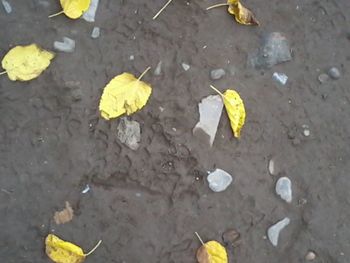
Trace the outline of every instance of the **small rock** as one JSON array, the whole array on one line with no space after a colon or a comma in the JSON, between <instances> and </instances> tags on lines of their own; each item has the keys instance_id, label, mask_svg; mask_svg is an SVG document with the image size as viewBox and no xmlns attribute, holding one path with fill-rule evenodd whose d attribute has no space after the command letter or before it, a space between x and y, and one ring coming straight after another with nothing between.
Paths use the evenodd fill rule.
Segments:
<instances>
[{"instance_id":1,"label":"small rock","mask_svg":"<svg viewBox=\"0 0 350 263\"><path fill-rule=\"evenodd\" d=\"M286 84L288 80L288 76L286 74L282 73L274 72L272 77L273 77L274 80L279 83L283 85L285 85Z\"/></svg>"},{"instance_id":2,"label":"small rock","mask_svg":"<svg viewBox=\"0 0 350 263\"><path fill-rule=\"evenodd\" d=\"M99 38L100 34L100 28L98 27L94 27L92 32L91 35L92 38L95 39Z\"/></svg>"},{"instance_id":3,"label":"small rock","mask_svg":"<svg viewBox=\"0 0 350 263\"><path fill-rule=\"evenodd\" d=\"M267 232L268 236L269 239L272 244L272 245L276 247L278 245L279 235L281 231L282 230L290 223L290 219L287 217L282 220L278 222L269 228Z\"/></svg>"},{"instance_id":4,"label":"small rock","mask_svg":"<svg viewBox=\"0 0 350 263\"><path fill-rule=\"evenodd\" d=\"M154 71L154 75L158 76L161 75L162 69L162 61L158 61L160 62L158 63L155 70Z\"/></svg>"},{"instance_id":5,"label":"small rock","mask_svg":"<svg viewBox=\"0 0 350 263\"><path fill-rule=\"evenodd\" d=\"M2 4L6 13L9 14L12 12L12 8L9 2L5 0L2 0Z\"/></svg>"},{"instance_id":6,"label":"small rock","mask_svg":"<svg viewBox=\"0 0 350 263\"><path fill-rule=\"evenodd\" d=\"M130 55L129 58L129 60L133 61L135 59L134 55Z\"/></svg>"},{"instance_id":7,"label":"small rock","mask_svg":"<svg viewBox=\"0 0 350 263\"><path fill-rule=\"evenodd\" d=\"M341 74L338 68L334 67L333 67L329 69L328 73L331 78L335 79L339 79L341 76Z\"/></svg>"},{"instance_id":8,"label":"small rock","mask_svg":"<svg viewBox=\"0 0 350 263\"><path fill-rule=\"evenodd\" d=\"M310 133L309 126L305 124L301 126L303 127L301 128L305 129L303 131L303 135L306 137L310 136Z\"/></svg>"},{"instance_id":9,"label":"small rock","mask_svg":"<svg viewBox=\"0 0 350 263\"><path fill-rule=\"evenodd\" d=\"M92 0L90 3L89 9L84 13L82 17L85 21L90 22L95 22L95 17L99 2L99 0Z\"/></svg>"},{"instance_id":10,"label":"small rock","mask_svg":"<svg viewBox=\"0 0 350 263\"><path fill-rule=\"evenodd\" d=\"M272 159L270 159L268 164L268 168L270 175L277 175L277 173L275 167L275 161Z\"/></svg>"},{"instance_id":11,"label":"small rock","mask_svg":"<svg viewBox=\"0 0 350 263\"><path fill-rule=\"evenodd\" d=\"M190 69L190 65L186 64L187 63L182 63L182 66L185 71L188 71Z\"/></svg>"},{"instance_id":12,"label":"small rock","mask_svg":"<svg viewBox=\"0 0 350 263\"><path fill-rule=\"evenodd\" d=\"M319 82L322 84L328 81L329 80L329 76L327 74L323 73L319 75L318 78Z\"/></svg>"},{"instance_id":13,"label":"small rock","mask_svg":"<svg viewBox=\"0 0 350 263\"><path fill-rule=\"evenodd\" d=\"M54 48L59 51L64 52L73 52L75 49L75 42L74 40L67 37L63 37L63 42L55 41L54 44Z\"/></svg>"},{"instance_id":14,"label":"small rock","mask_svg":"<svg viewBox=\"0 0 350 263\"><path fill-rule=\"evenodd\" d=\"M316 257L316 256L315 252L311 251L308 251L308 252L305 257L306 260L309 261L313 261Z\"/></svg>"},{"instance_id":15,"label":"small rock","mask_svg":"<svg viewBox=\"0 0 350 263\"><path fill-rule=\"evenodd\" d=\"M277 64L289 61L292 59L290 48L287 38L283 34L279 32L273 32L268 35L263 39L262 43L262 47L256 51L248 55L248 63L255 68L269 68Z\"/></svg>"},{"instance_id":16,"label":"small rock","mask_svg":"<svg viewBox=\"0 0 350 263\"><path fill-rule=\"evenodd\" d=\"M236 247L240 242L240 233L233 229L229 229L223 233L222 238L223 242L227 245L233 245L231 246Z\"/></svg>"},{"instance_id":17,"label":"small rock","mask_svg":"<svg viewBox=\"0 0 350 263\"><path fill-rule=\"evenodd\" d=\"M290 179L286 177L282 177L278 179L275 189L277 194L278 195L284 200L289 203L291 203L292 199L292 188Z\"/></svg>"},{"instance_id":18,"label":"small rock","mask_svg":"<svg viewBox=\"0 0 350 263\"><path fill-rule=\"evenodd\" d=\"M211 173L207 176L207 180L209 184L209 187L212 191L217 192L221 192L225 190L232 182L233 181L232 176L223 170L219 169L216 169L215 171Z\"/></svg>"},{"instance_id":19,"label":"small rock","mask_svg":"<svg viewBox=\"0 0 350 263\"><path fill-rule=\"evenodd\" d=\"M86 187L82 190L83 195L84 194L85 194L89 192L90 191L90 187L87 183Z\"/></svg>"},{"instance_id":20,"label":"small rock","mask_svg":"<svg viewBox=\"0 0 350 263\"><path fill-rule=\"evenodd\" d=\"M218 95L212 95L202 99L198 106L199 108L199 114L200 116L199 121L196 125L193 130L193 134L197 134L198 130L202 130L206 134L209 136L209 145L212 146L216 135L217 129L222 112L223 106L222 98Z\"/></svg>"},{"instance_id":21,"label":"small rock","mask_svg":"<svg viewBox=\"0 0 350 263\"><path fill-rule=\"evenodd\" d=\"M220 68L221 69L217 69L211 70L210 75L210 76L212 80L216 80L220 79L226 74L224 69Z\"/></svg>"},{"instance_id":22,"label":"small rock","mask_svg":"<svg viewBox=\"0 0 350 263\"><path fill-rule=\"evenodd\" d=\"M126 117L122 117L124 118L121 118L120 122L117 128L118 131L117 134L118 139L132 150L137 150L139 146L139 143L141 139L141 135L140 126L138 122L134 121L129 121Z\"/></svg>"},{"instance_id":23,"label":"small rock","mask_svg":"<svg viewBox=\"0 0 350 263\"><path fill-rule=\"evenodd\" d=\"M310 136L310 130L306 129L303 131L304 136L306 137Z\"/></svg>"}]
</instances>

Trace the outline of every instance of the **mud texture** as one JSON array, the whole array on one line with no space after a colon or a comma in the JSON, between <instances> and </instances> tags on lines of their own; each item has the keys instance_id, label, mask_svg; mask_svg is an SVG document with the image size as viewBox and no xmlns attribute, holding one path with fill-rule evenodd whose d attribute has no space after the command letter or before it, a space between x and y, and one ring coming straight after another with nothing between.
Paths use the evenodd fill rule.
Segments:
<instances>
[{"instance_id":1,"label":"mud texture","mask_svg":"<svg viewBox=\"0 0 350 263\"><path fill-rule=\"evenodd\" d=\"M4 74L0 79L0 261L6 263L39 263L50 262L44 252L44 238L50 231L89 250L100 238L104 242L85 262L108 263L195 262L195 252L200 244L193 232L198 231L204 240L221 240L222 233L231 228L239 231L242 239L238 248L227 247L231 263L292 263L303 262L308 249L316 251L316 263L349 263L350 173L350 107L349 75L350 65L350 4L349 0L289 1L245 0L244 4L254 10L261 27L248 27L240 25L222 8L205 11L206 7L218 2L209 0L176 0L153 22L152 17L166 1L126 0L101 0L94 24L81 19L73 21L62 15L49 20L47 16L60 10L59 1L29 0L9 0L14 12L8 16L0 7L0 57L4 56L11 46L35 43L52 51L53 42L67 36L77 41L74 53L58 53L49 68L39 78L29 82L11 82ZM162 60L162 74L157 76L150 72L143 78L153 86L152 96L145 108L130 117L141 124L141 142L138 151L132 151L116 139L118 120L106 121L99 116L98 105L103 87L115 76L125 71L138 75L148 66L154 67ZM212 93L210 83L222 90L231 87L237 90L246 104L247 120L240 140L234 139L225 112L221 118L212 149L203 140L192 135L192 130L199 118L197 103ZM261 38L270 32L282 32L289 39L293 56L292 61L264 70L255 70L246 65L248 54L259 48ZM207 187L206 174L220 167L235 177L234 183L223 193L214 193ZM293 185L293 201L288 205L273 192L278 176L289 176ZM281 234L278 247L273 247L266 238L267 228L287 215L292 222ZM69 201L76 214L71 222L57 226L53 220L54 212L64 209L65 201ZM321 85L317 77L334 65L343 74L339 80L330 80ZM272 76L274 71L286 73L289 78L286 87L274 82ZM210 80L210 69L225 68L226 76L214 82ZM267 167L270 158L274 158L278 175L270 176ZM101 27L101 37L93 40L90 35L94 26ZM303 125L309 125L310 137L303 136ZM182 69L182 62L191 66L187 72ZM81 194L87 183L92 191Z\"/></svg>"}]
</instances>

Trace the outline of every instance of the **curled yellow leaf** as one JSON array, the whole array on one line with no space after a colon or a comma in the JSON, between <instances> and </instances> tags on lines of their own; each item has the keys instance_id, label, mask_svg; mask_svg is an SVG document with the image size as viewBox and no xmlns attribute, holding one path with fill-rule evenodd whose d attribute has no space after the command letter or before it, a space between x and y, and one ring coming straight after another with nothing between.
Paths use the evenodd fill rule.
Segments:
<instances>
[{"instance_id":1,"label":"curled yellow leaf","mask_svg":"<svg viewBox=\"0 0 350 263\"><path fill-rule=\"evenodd\" d=\"M259 23L252 12L241 4L239 0L228 0L227 4L229 5L228 10L229 13L235 16L236 21L241 24L246 25L259 25Z\"/></svg>"},{"instance_id":2,"label":"curled yellow leaf","mask_svg":"<svg viewBox=\"0 0 350 263\"><path fill-rule=\"evenodd\" d=\"M133 75L129 73L124 73L113 78L107 85L104 89L103 93L100 100L99 109L102 117L107 120L118 117L125 113L129 115L139 110L144 107L148 100L151 94L152 90L151 86L144 82L139 79L151 68L148 68L138 79Z\"/></svg>"},{"instance_id":3,"label":"curled yellow leaf","mask_svg":"<svg viewBox=\"0 0 350 263\"><path fill-rule=\"evenodd\" d=\"M5 70L10 80L14 81L18 80L22 81L26 81L31 80L37 77L50 65L50 61L54 58L54 53L44 50L39 47L35 44L24 46L17 46L11 49L5 56L2 61L2 66Z\"/></svg>"},{"instance_id":4,"label":"curled yellow leaf","mask_svg":"<svg viewBox=\"0 0 350 263\"><path fill-rule=\"evenodd\" d=\"M241 130L244 125L246 116L245 108L244 103L239 94L234 90L229 89L222 93L216 89L216 88L211 85L212 90L213 89L220 94L223 99L224 104L229 118L231 127L234 135L237 138L241 137L240 136Z\"/></svg>"},{"instance_id":5,"label":"curled yellow leaf","mask_svg":"<svg viewBox=\"0 0 350 263\"><path fill-rule=\"evenodd\" d=\"M198 263L226 263L228 262L228 258L226 250L219 242L215 241L211 241L207 242L203 245L197 250L196 256Z\"/></svg>"},{"instance_id":6,"label":"curled yellow leaf","mask_svg":"<svg viewBox=\"0 0 350 263\"><path fill-rule=\"evenodd\" d=\"M60 0L60 3L64 13L66 15L70 18L72 19L76 19L83 15L84 12L87 11L90 5L91 0Z\"/></svg>"}]
</instances>

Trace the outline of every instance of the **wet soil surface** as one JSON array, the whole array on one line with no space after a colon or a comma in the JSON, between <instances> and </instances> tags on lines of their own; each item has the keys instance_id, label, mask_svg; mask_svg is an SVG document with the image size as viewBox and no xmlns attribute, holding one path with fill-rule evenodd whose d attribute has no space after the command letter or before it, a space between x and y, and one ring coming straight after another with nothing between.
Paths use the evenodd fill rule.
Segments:
<instances>
[{"instance_id":1,"label":"wet soil surface","mask_svg":"<svg viewBox=\"0 0 350 263\"><path fill-rule=\"evenodd\" d=\"M350 107L349 75L350 65L350 4L349 0L291 1L276 1L246 0L245 4L253 10L260 22L260 27L239 26L223 7L207 11L206 7L218 2L197 0L188 1L176 0L153 22L152 17L166 1L123 0L101 0L94 24L81 19L73 21L62 15L50 20L47 16L60 10L59 1L29 0L8 0L14 9L10 16L0 9L0 54L2 58L11 46L35 43L52 51L53 42L67 36L77 41L74 53L58 53L48 69L38 78L29 82L11 82L4 74L0 79L0 261L6 263L32 263L50 262L44 251L44 237L51 232L88 250L101 238L104 242L85 262L131 262L195 262L195 251L201 245L193 233L198 231L204 240L221 240L222 233L233 228L241 233L241 243L237 248L227 247L231 263L304 262L304 257L309 248L317 253L316 263L349 263L350 173ZM116 138L119 120L105 121L99 116L98 105L103 88L113 77L125 71L138 75L148 66L155 68L159 61L163 62L161 76L147 73L143 80L152 84L153 92L146 107L129 118L141 124L141 143L138 151L131 151ZM247 118L240 140L234 139L225 112L221 117L215 141L211 149L204 140L192 135L192 130L199 118L198 103L212 93L210 83L221 90L232 88L238 91L245 102ZM292 61L267 69L257 70L247 66L247 55L259 48L261 37L274 31L283 32L290 42L293 55ZM207 187L206 174L216 168L222 168L236 178L223 193L214 193ZM293 201L288 205L275 194L274 185L279 176L289 176L293 185ZM286 216L290 217L291 223L281 234L277 249L266 238L266 228ZM54 212L65 207L65 201L71 202L75 215L71 222L57 226L53 220ZM334 65L341 71L341 78L320 84L317 77ZM274 71L287 73L289 80L285 87L271 80ZM212 82L208 72L216 67L226 69L225 78ZM270 157L275 160L278 176L269 175L267 167ZM94 26L101 27L101 35L97 40L89 37ZM303 125L309 125L310 137L303 136ZM88 183L92 189L86 194L81 193ZM186 72L181 66L183 62L191 66Z\"/></svg>"}]
</instances>

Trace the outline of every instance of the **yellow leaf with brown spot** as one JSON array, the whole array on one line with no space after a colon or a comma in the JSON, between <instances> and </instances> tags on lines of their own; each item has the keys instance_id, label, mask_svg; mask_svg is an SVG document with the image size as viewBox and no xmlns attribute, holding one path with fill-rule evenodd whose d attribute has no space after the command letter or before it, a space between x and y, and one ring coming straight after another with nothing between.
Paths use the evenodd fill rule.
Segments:
<instances>
[{"instance_id":1,"label":"yellow leaf with brown spot","mask_svg":"<svg viewBox=\"0 0 350 263\"><path fill-rule=\"evenodd\" d=\"M228 0L227 4L229 5L228 10L229 13L235 16L236 21L241 24L246 25L259 25L259 23L252 12L241 4L239 0Z\"/></svg>"},{"instance_id":2,"label":"yellow leaf with brown spot","mask_svg":"<svg viewBox=\"0 0 350 263\"><path fill-rule=\"evenodd\" d=\"M51 59L53 59L55 55L51 52L42 49L35 44L24 46L17 46L11 49L5 56L2 61L2 66L5 70L10 80L14 81L18 80L23 81L28 81L38 77L50 64Z\"/></svg>"},{"instance_id":3,"label":"yellow leaf with brown spot","mask_svg":"<svg viewBox=\"0 0 350 263\"><path fill-rule=\"evenodd\" d=\"M137 79L134 75L128 73L124 73L113 78L107 85L104 89L103 93L100 100L99 109L102 117L107 120L118 117L126 113L128 115L129 115L139 110L145 106L151 94L152 90L150 85L140 80L140 79L149 68Z\"/></svg>"},{"instance_id":4,"label":"yellow leaf with brown spot","mask_svg":"<svg viewBox=\"0 0 350 263\"><path fill-rule=\"evenodd\" d=\"M91 0L60 0L60 3L64 13L66 15L70 18L72 19L76 19L82 16L85 11L87 11L90 5Z\"/></svg>"},{"instance_id":5,"label":"yellow leaf with brown spot","mask_svg":"<svg viewBox=\"0 0 350 263\"><path fill-rule=\"evenodd\" d=\"M196 256L198 263L228 263L228 258L226 250L219 242L215 241L210 241L208 242L207 242L203 245L197 250Z\"/></svg>"}]
</instances>

